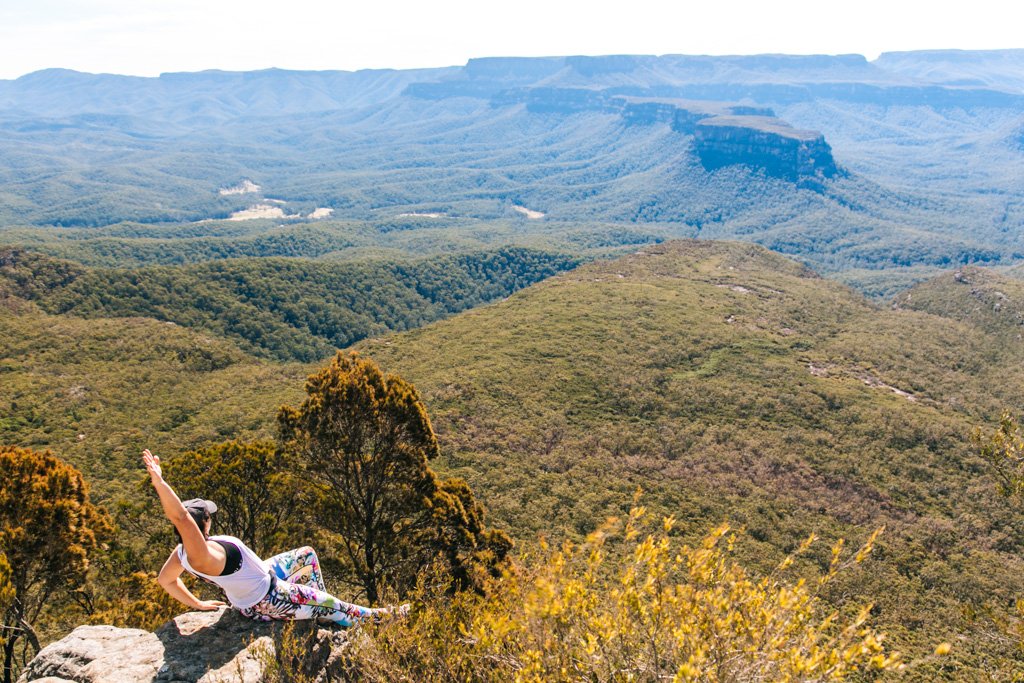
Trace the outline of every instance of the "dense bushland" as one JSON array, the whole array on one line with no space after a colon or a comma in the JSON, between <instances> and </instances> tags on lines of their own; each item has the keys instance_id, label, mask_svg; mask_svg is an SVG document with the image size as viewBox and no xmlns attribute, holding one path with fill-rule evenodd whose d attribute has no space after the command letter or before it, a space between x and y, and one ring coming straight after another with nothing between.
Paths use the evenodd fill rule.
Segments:
<instances>
[{"instance_id":1,"label":"dense bushland","mask_svg":"<svg viewBox=\"0 0 1024 683\"><path fill-rule=\"evenodd\" d=\"M653 516L676 514L673 537L693 546L724 520L746 531L734 557L752 576L766 576L812 532L831 545L839 538L860 539L884 523L870 567L852 566L822 590L823 603L841 609L874 601L872 624L888 635L888 645L922 664L906 674L912 681L1008 675L1021 666L1017 649L993 625L1023 592L1019 511L991 493L993 484L968 438L976 424L994 423L1003 407L1021 402L1020 349L982 324L929 312L880 307L784 258L750 245L691 242L645 247L641 254L564 273L496 303L408 333L360 343L361 352L414 383L430 413L442 454L431 463L441 477L461 476L488 508L493 525L508 532L525 551L542 532L557 548L565 538L581 543L603 518L626 515L638 485ZM54 449L83 469L105 501L136 494L123 482L143 444L167 455L236 438L248 441L275 436L275 406L301 404L308 366L257 361L227 342L145 319L84 319L48 313L10 296L0 308L4 387L12 392L0 409L4 441ZM803 577L827 572L830 554L813 545L793 567ZM154 568L136 555L125 553L122 575ZM926 660L937 641L955 644L944 662ZM951 279L934 282L938 301L943 287L973 287Z\"/></svg>"},{"instance_id":2,"label":"dense bushland","mask_svg":"<svg viewBox=\"0 0 1024 683\"><path fill-rule=\"evenodd\" d=\"M887 295L940 269L970 263L1013 264L1023 257L1024 200L1015 179L1022 152L1012 139L991 133L1020 127L1016 108L944 108L921 103L893 107L827 100L783 104L778 112L795 124L824 131L839 164L853 171L812 191L738 164L707 173L694 152L692 137L661 124L631 125L608 113L542 114L460 98L430 102L400 96L369 110L238 120L230 128L196 129L183 147L180 135L160 135L161 126L121 118L97 128L94 121L63 121L55 127L10 125L0 151L12 164L0 177L0 242L107 267L265 256L361 259L366 256L417 256L520 245L584 255L618 246L689 237L748 240L805 260L823 273L845 273L844 280L872 294ZM272 200L289 216L306 216L318 205L335 209L330 220L298 218L235 222L217 220L249 205ZM223 197L218 191L244 179L255 179L263 191ZM143 125L146 144L120 128ZM544 213L544 219L526 219L515 207ZM75 147L73 159L54 151ZM86 174L80 165L100 167Z\"/></svg>"},{"instance_id":3,"label":"dense bushland","mask_svg":"<svg viewBox=\"0 0 1024 683\"><path fill-rule=\"evenodd\" d=\"M508 249L404 262L332 263L277 259L226 260L186 267L150 267L135 269L91 269L17 250L0 250L0 285L14 294L33 301L49 312L91 317L147 317L208 331L233 341L251 353L281 360L316 361L365 337L409 329L507 295L544 278L579 264L573 257L521 248Z\"/></svg>"}]
</instances>

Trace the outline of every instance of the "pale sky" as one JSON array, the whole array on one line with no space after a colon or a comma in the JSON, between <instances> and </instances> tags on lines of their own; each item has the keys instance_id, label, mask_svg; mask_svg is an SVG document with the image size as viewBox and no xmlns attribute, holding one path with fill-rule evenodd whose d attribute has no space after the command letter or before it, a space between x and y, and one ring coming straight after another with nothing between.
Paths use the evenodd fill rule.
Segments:
<instances>
[{"instance_id":1,"label":"pale sky","mask_svg":"<svg viewBox=\"0 0 1024 683\"><path fill-rule=\"evenodd\" d=\"M860 53L873 60L882 51L947 48L982 49L1023 47L1024 4L1019 0L974 0L970 2L879 0L631 0L609 4L598 0L423 0L408 2L381 0L0 0L0 78L9 79L43 68L60 67L82 71L152 76L163 72L211 69L248 70L265 68L316 69L402 68L461 65L470 57L627 54Z\"/></svg>"}]
</instances>

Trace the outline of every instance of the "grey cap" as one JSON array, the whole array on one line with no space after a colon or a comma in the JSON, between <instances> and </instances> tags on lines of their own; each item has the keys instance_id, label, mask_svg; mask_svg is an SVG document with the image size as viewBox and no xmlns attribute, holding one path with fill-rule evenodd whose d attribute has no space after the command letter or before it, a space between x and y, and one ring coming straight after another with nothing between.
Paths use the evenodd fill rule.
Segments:
<instances>
[{"instance_id":1,"label":"grey cap","mask_svg":"<svg viewBox=\"0 0 1024 683\"><path fill-rule=\"evenodd\" d=\"M182 505L187 509L204 509L211 515L217 511L217 506L214 502L199 498L183 501Z\"/></svg>"}]
</instances>

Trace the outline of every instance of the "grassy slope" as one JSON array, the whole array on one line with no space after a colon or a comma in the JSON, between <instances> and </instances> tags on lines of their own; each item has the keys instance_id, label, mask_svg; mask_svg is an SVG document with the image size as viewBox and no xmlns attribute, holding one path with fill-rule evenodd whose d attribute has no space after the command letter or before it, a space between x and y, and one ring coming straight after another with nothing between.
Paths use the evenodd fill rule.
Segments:
<instances>
[{"instance_id":1,"label":"grassy slope","mask_svg":"<svg viewBox=\"0 0 1024 683\"><path fill-rule=\"evenodd\" d=\"M965 267L922 283L897 296L893 304L904 309L924 311L952 319L966 322L998 338L1011 349L1024 347L1021 341L1024 323L1024 281L1018 279L1021 271L1018 267L1001 273L976 267Z\"/></svg>"}]
</instances>

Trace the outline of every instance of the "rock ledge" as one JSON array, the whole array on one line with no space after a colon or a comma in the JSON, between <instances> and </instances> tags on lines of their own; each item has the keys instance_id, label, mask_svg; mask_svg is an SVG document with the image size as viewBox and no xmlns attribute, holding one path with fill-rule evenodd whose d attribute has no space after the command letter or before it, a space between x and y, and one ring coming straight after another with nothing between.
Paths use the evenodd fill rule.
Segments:
<instances>
[{"instance_id":1,"label":"rock ledge","mask_svg":"<svg viewBox=\"0 0 1024 683\"><path fill-rule=\"evenodd\" d=\"M210 683L232 681L261 681L266 663L275 661L284 626L280 623L259 623L246 619L233 610L224 609L214 612L191 612L180 615L154 632L108 626L80 626L67 636L42 649L22 673L17 683L125 683L141 681L156 681L172 683ZM349 638L348 633L321 629L308 622L296 622L295 636L303 641L304 661L300 664L289 662L280 664L290 669L298 665L315 679L336 680L331 674Z\"/></svg>"}]
</instances>

